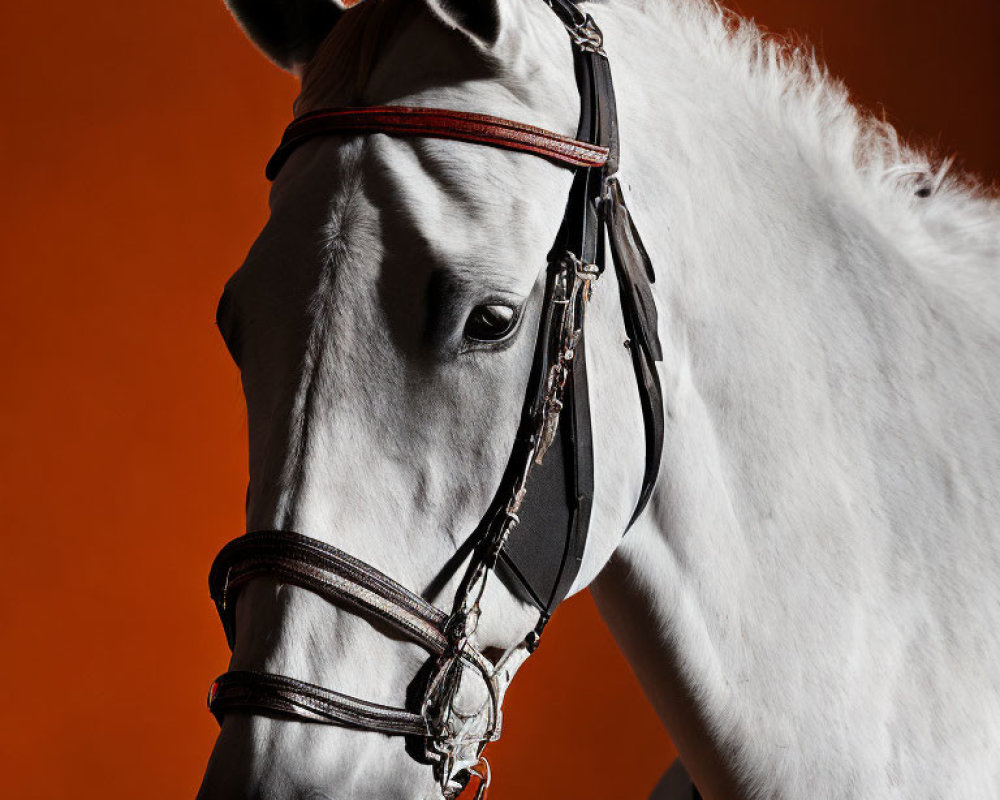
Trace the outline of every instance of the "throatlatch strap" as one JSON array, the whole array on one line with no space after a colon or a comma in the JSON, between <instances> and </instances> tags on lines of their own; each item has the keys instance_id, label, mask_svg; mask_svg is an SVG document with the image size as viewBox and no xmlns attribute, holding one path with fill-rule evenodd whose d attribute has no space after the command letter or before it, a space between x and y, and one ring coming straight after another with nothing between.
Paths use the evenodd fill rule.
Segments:
<instances>
[{"instance_id":1,"label":"throatlatch strap","mask_svg":"<svg viewBox=\"0 0 1000 800\"><path fill-rule=\"evenodd\" d=\"M608 182L607 193L603 206L605 221L609 232L610 248L618 279L621 304L629 347L638 386L645 433L645 467L641 491L636 507L626 529L630 528L645 508L655 485L661 460L665 433L665 420L662 393L656 362L663 359L658 333L658 315L651 287L655 277L651 261L625 204L618 181L612 177Z\"/></svg>"},{"instance_id":2,"label":"throatlatch strap","mask_svg":"<svg viewBox=\"0 0 1000 800\"><path fill-rule=\"evenodd\" d=\"M531 153L570 167L595 167L603 165L608 159L608 148L571 138L545 129L485 114L409 106L376 106L372 107L322 109L300 116L287 127L280 144L264 170L267 178L272 181L293 150L307 140L320 135L379 133L403 137L416 136L448 139Z\"/></svg>"}]
</instances>

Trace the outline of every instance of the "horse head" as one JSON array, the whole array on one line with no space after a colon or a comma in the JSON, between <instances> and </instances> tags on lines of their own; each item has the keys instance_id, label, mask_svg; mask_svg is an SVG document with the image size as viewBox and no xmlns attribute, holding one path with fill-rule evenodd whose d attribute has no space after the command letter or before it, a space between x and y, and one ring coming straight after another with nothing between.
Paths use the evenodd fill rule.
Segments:
<instances>
[{"instance_id":1,"label":"horse head","mask_svg":"<svg viewBox=\"0 0 1000 800\"><path fill-rule=\"evenodd\" d=\"M513 467L553 293L552 253L575 179L573 170L525 153L427 136L348 135L311 136L281 156L270 196L270 218L220 300L217 323L241 374L248 411L250 481L247 496L247 529L300 535L312 553L333 553L337 568L366 570L354 592L388 584L422 614L427 604L449 611L469 579L485 534L484 517ZM418 107L493 115L570 137L578 130L581 103L568 31L544 4L530 0L378 2L346 10L333 2L229 3L247 35L276 63L302 79L294 111L301 120L326 108ZM382 706L427 714L427 684L435 667L425 642L413 641L380 617L378 596L369 605L335 601L286 578L285 550L272 558L270 571L245 570L237 597L225 598L235 572L228 561L220 569L220 610L231 615L232 674L284 676ZM349 725L314 725L289 710L296 684L280 684L278 706L228 709L200 796L415 798L455 792L475 769L478 752L444 770L407 736L388 736ZM644 479L643 420L613 276L593 286L586 275L576 296L586 306L591 383L587 424L593 419L593 502L585 551L560 596L587 586L607 562L629 524ZM447 711L464 708L471 719L505 688L551 609L492 577L481 585L468 645L494 684L460 670ZM275 690L219 684L250 706L247 693ZM250 541L257 564L268 542ZM531 500L543 508L547 499L536 490Z\"/></svg>"}]
</instances>

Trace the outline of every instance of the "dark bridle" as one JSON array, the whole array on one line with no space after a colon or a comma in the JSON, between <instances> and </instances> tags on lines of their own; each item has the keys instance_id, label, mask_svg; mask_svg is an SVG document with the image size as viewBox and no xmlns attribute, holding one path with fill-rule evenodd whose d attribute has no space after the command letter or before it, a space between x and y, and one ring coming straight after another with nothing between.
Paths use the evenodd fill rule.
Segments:
<instances>
[{"instance_id":1,"label":"dark bridle","mask_svg":"<svg viewBox=\"0 0 1000 800\"><path fill-rule=\"evenodd\" d=\"M302 720L406 736L419 744L418 756L433 764L443 792L453 798L475 774L480 777L479 799L489 784L489 771L481 751L500 735L503 676L533 652L554 609L567 595L578 573L587 538L593 493L593 454L584 339L585 314L595 281L603 274L608 243L617 275L624 325L641 401L646 447L643 484L628 528L644 509L655 483L663 444L662 398L655 362L661 360L656 310L650 285L654 280L653 268L624 202L617 178L618 140L614 91L601 33L592 19L567 0L544 0L565 26L572 41L582 111L575 140L529 125L481 114L404 106L322 109L293 120L266 169L272 180L292 151L306 140L322 135L377 133L450 139L530 153L574 170L574 177L561 226L548 258L544 304L520 423L505 472L491 504L471 537L472 555L449 614L372 567L330 545L290 531L253 531L226 544L211 567L209 584L231 648L235 640L235 606L242 586L265 575L382 618L431 653L420 702L407 709L383 706L284 676L247 670L226 672L212 684L208 707L220 721L229 711L271 712ZM496 570L510 589L539 609L539 621L527 636L494 664L473 645L487 578ZM473 715L455 709L456 693L467 670L481 675L490 701Z\"/></svg>"}]
</instances>

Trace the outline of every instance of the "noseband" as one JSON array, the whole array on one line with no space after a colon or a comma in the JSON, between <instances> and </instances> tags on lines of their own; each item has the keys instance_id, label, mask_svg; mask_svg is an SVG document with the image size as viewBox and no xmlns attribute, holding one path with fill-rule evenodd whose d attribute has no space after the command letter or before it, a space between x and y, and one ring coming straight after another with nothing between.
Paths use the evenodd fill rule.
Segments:
<instances>
[{"instance_id":1,"label":"noseband","mask_svg":"<svg viewBox=\"0 0 1000 800\"><path fill-rule=\"evenodd\" d=\"M323 109L293 120L266 169L271 180L297 146L316 136L382 133L393 136L443 138L528 153L573 170L574 177L561 227L549 256L543 307L521 420L505 473L487 512L470 539L475 547L449 614L372 567L326 543L289 531L255 531L226 544L213 563L208 582L231 648L235 641L235 607L241 587L264 576L294 585L383 620L431 653L420 704L412 708L391 708L281 675L242 670L224 673L212 684L208 706L220 722L229 711L268 712L303 720L410 737L420 745L420 756L433 764L444 795L454 798L475 774L479 777L478 800L489 784L489 768L481 754L486 744L500 737L502 696L516 669L534 651L552 611L566 597L578 573L587 537L593 493L593 458L583 325L594 284L604 271L607 244L615 267L628 346L639 390L646 442L643 484L626 531L644 509L655 483L662 449L664 424L661 391L655 363L661 359L651 264L623 200L617 179L618 143L614 90L600 32L593 20L567 0L544 0L564 24L572 41L582 111L576 139L528 125L483 114L405 106ZM495 572L520 597L538 607L539 621L533 630L494 664L473 644L488 576ZM459 685L467 672L479 676L489 698L471 714L457 709Z\"/></svg>"}]
</instances>

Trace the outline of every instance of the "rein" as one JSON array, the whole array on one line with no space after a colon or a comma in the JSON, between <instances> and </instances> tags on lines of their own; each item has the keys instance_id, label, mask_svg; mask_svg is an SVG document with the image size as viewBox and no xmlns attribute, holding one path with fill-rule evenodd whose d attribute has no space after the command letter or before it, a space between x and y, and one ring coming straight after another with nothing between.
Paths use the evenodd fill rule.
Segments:
<instances>
[{"instance_id":1,"label":"rein","mask_svg":"<svg viewBox=\"0 0 1000 800\"><path fill-rule=\"evenodd\" d=\"M404 106L323 109L302 116L289 125L265 172L272 181L296 147L317 136L381 133L393 136L435 137L522 152L547 159L575 172L563 220L549 256L543 307L521 419L507 467L490 506L472 536L474 550L450 612L443 611L369 565L324 542L289 531L253 531L226 544L212 565L208 582L231 648L235 641L235 607L241 587L257 577L272 577L384 620L430 653L429 671L419 708L391 708L284 676L248 670L227 672L212 683L208 706L220 722L229 711L272 712L301 720L411 737L422 747L421 757L433 765L444 796L456 797L475 774L479 779L476 800L483 798L491 777L482 753L486 744L500 737L502 696L515 671L534 650L554 609L567 595L579 571L587 537L593 493L593 455L584 333L587 306L610 249L619 288L623 319L640 398L646 445L643 485L626 531L645 508L656 480L664 437L663 403L656 364L662 357L651 285L656 276L628 210L616 177L618 157L617 117L610 70L597 24L567 0L543 0L564 23L572 42L582 109L576 138L484 114ZM473 644L488 576L495 572L518 595L539 609L538 624L494 664ZM461 713L454 705L463 676L470 672L481 678L489 698L475 714Z\"/></svg>"}]
</instances>

